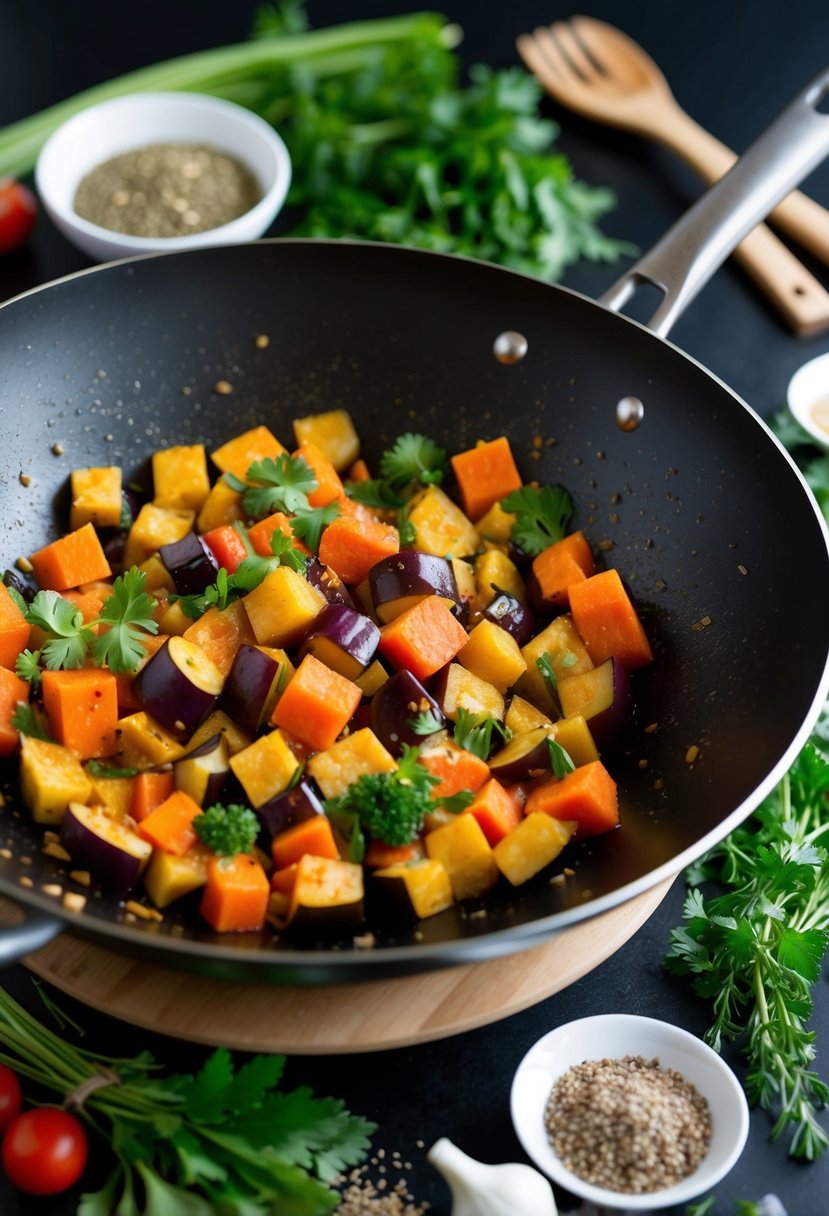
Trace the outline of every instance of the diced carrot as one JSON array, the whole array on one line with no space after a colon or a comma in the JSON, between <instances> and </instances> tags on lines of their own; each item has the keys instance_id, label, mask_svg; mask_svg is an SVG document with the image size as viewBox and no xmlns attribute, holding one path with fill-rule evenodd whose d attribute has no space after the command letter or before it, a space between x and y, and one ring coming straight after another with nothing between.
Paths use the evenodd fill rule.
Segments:
<instances>
[{"instance_id":1,"label":"diced carrot","mask_svg":"<svg viewBox=\"0 0 829 1216\"><path fill-rule=\"evenodd\" d=\"M643 626L616 570L610 568L570 587L570 604L573 621L588 650L591 659L597 665L614 656L631 671L651 663L653 655Z\"/></svg>"},{"instance_id":2,"label":"diced carrot","mask_svg":"<svg viewBox=\"0 0 829 1216\"><path fill-rule=\"evenodd\" d=\"M131 816L137 823L141 823L174 792L175 784L175 779L172 771L155 772L148 771L137 774L134 782L131 809Z\"/></svg>"},{"instance_id":3,"label":"diced carrot","mask_svg":"<svg viewBox=\"0 0 829 1216\"><path fill-rule=\"evenodd\" d=\"M219 857L211 859L208 865L207 880L200 906L200 913L217 933L255 931L264 926L270 891L267 875L258 860L250 854L238 854L233 857Z\"/></svg>"},{"instance_id":4,"label":"diced carrot","mask_svg":"<svg viewBox=\"0 0 829 1216\"><path fill-rule=\"evenodd\" d=\"M583 532L575 531L542 551L533 561L532 570L537 582L544 605L567 606L569 602L569 587L590 577L595 569L592 552Z\"/></svg>"},{"instance_id":5,"label":"diced carrot","mask_svg":"<svg viewBox=\"0 0 829 1216\"><path fill-rule=\"evenodd\" d=\"M433 799L448 797L463 790L478 791L490 777L489 766L474 754L460 747L452 741L445 740L438 743L425 745L420 751L419 761L433 775L440 778L440 783L432 787L431 794Z\"/></svg>"},{"instance_id":6,"label":"diced carrot","mask_svg":"<svg viewBox=\"0 0 829 1216\"><path fill-rule=\"evenodd\" d=\"M332 521L323 531L319 549L320 561L331 567L344 582L354 585L366 578L371 567L383 558L392 556L399 551L399 535L395 527L368 519L341 517Z\"/></svg>"},{"instance_id":7,"label":"diced carrot","mask_svg":"<svg viewBox=\"0 0 829 1216\"><path fill-rule=\"evenodd\" d=\"M7 668L13 668L17 657L28 644L31 630L22 611L11 597L5 585L0 582L0 665Z\"/></svg>"},{"instance_id":8,"label":"diced carrot","mask_svg":"<svg viewBox=\"0 0 829 1216\"><path fill-rule=\"evenodd\" d=\"M108 578L112 572L93 525L89 523L75 531L71 532L32 554L30 559L40 588L61 591L77 587L85 583Z\"/></svg>"},{"instance_id":9,"label":"diced carrot","mask_svg":"<svg viewBox=\"0 0 829 1216\"><path fill-rule=\"evenodd\" d=\"M474 521L481 517L491 506L522 485L522 481L514 461L508 439L501 436L493 441L480 443L475 447L452 457L451 461L460 492L462 504L466 515Z\"/></svg>"},{"instance_id":10,"label":"diced carrot","mask_svg":"<svg viewBox=\"0 0 829 1216\"><path fill-rule=\"evenodd\" d=\"M321 449L315 443L305 442L292 455L302 457L311 468L318 483L318 487L307 496L311 507L322 507L333 501L346 498L343 484L332 463Z\"/></svg>"},{"instance_id":11,"label":"diced carrot","mask_svg":"<svg viewBox=\"0 0 829 1216\"><path fill-rule=\"evenodd\" d=\"M546 813L559 820L572 821L578 824L575 839L584 839L604 832L619 825L617 788L615 782L601 761L593 761L570 772L561 780L553 779L536 788L528 797L525 809L527 816L536 811Z\"/></svg>"},{"instance_id":12,"label":"diced carrot","mask_svg":"<svg viewBox=\"0 0 829 1216\"><path fill-rule=\"evenodd\" d=\"M295 862L279 870L275 870L271 876L270 884L271 886L271 891L276 891L288 895L292 894L296 881L299 863Z\"/></svg>"},{"instance_id":13,"label":"diced carrot","mask_svg":"<svg viewBox=\"0 0 829 1216\"><path fill-rule=\"evenodd\" d=\"M116 749L116 729L118 721L117 685L115 676L108 671L92 668L71 670L44 671L42 678L43 701L51 731L57 742L74 751L83 759L95 758L112 755Z\"/></svg>"},{"instance_id":14,"label":"diced carrot","mask_svg":"<svg viewBox=\"0 0 829 1216\"><path fill-rule=\"evenodd\" d=\"M0 667L0 756L5 757L11 755L16 750L19 740L19 734L11 722L19 702L27 703L29 699L29 685L8 668Z\"/></svg>"},{"instance_id":15,"label":"diced carrot","mask_svg":"<svg viewBox=\"0 0 829 1216\"><path fill-rule=\"evenodd\" d=\"M259 556L268 557L272 556L271 543L271 536L277 530L289 538L293 538L289 517L284 512L275 512L249 528L248 533L249 540L255 551Z\"/></svg>"},{"instance_id":16,"label":"diced carrot","mask_svg":"<svg viewBox=\"0 0 829 1216\"><path fill-rule=\"evenodd\" d=\"M235 573L241 563L248 554L243 540L238 531L230 524L224 524L210 530L203 535L202 539L211 550L220 568L226 569L230 574Z\"/></svg>"},{"instance_id":17,"label":"diced carrot","mask_svg":"<svg viewBox=\"0 0 829 1216\"><path fill-rule=\"evenodd\" d=\"M355 482L367 481L371 479L371 475L367 464L364 459L360 458L353 463L348 472L348 480Z\"/></svg>"},{"instance_id":18,"label":"diced carrot","mask_svg":"<svg viewBox=\"0 0 829 1216\"><path fill-rule=\"evenodd\" d=\"M138 823L138 833L155 847L177 856L183 856L197 843L198 837L193 825L193 818L202 813L202 809L197 802L181 790L174 790Z\"/></svg>"},{"instance_id":19,"label":"diced carrot","mask_svg":"<svg viewBox=\"0 0 829 1216\"><path fill-rule=\"evenodd\" d=\"M303 659L277 702L271 717L271 724L282 727L315 751L324 751L333 744L360 703L362 692L354 683L325 665L309 653Z\"/></svg>"},{"instance_id":20,"label":"diced carrot","mask_svg":"<svg viewBox=\"0 0 829 1216\"><path fill-rule=\"evenodd\" d=\"M468 635L442 598L435 595L425 597L382 629L379 649L397 668L410 670L419 680L427 679L456 656L468 640Z\"/></svg>"},{"instance_id":21,"label":"diced carrot","mask_svg":"<svg viewBox=\"0 0 829 1216\"><path fill-rule=\"evenodd\" d=\"M90 588L85 590L77 589L66 590L61 594L63 598L73 603L81 611L84 623L87 624L98 619L104 601L113 592L110 583L97 582Z\"/></svg>"},{"instance_id":22,"label":"diced carrot","mask_svg":"<svg viewBox=\"0 0 829 1216\"><path fill-rule=\"evenodd\" d=\"M425 852L419 840L409 844L394 846L389 845L378 839L371 841L364 858L364 863L367 867L380 869L413 861L423 857Z\"/></svg>"},{"instance_id":23,"label":"diced carrot","mask_svg":"<svg viewBox=\"0 0 829 1216\"><path fill-rule=\"evenodd\" d=\"M382 521L378 512L361 503L347 497L339 503L341 517L357 520L377 523Z\"/></svg>"},{"instance_id":24,"label":"diced carrot","mask_svg":"<svg viewBox=\"0 0 829 1216\"><path fill-rule=\"evenodd\" d=\"M183 631L184 638L197 644L216 666L223 677L228 675L241 644L252 644L256 641L242 600L236 600L222 610L212 607Z\"/></svg>"},{"instance_id":25,"label":"diced carrot","mask_svg":"<svg viewBox=\"0 0 829 1216\"><path fill-rule=\"evenodd\" d=\"M274 837L271 846L275 866L278 871L298 861L306 854L337 860L340 856L330 822L325 815L320 814L292 826Z\"/></svg>"},{"instance_id":26,"label":"diced carrot","mask_svg":"<svg viewBox=\"0 0 829 1216\"><path fill-rule=\"evenodd\" d=\"M511 796L495 778L491 778L476 794L473 801L464 813L473 815L477 820L489 844L493 847L523 820L523 813Z\"/></svg>"}]
</instances>

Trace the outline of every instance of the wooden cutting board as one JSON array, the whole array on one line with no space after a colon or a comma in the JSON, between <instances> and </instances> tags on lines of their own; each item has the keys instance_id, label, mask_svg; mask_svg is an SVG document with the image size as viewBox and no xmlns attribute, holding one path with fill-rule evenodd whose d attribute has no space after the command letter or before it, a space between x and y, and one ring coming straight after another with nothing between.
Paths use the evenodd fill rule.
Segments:
<instances>
[{"instance_id":1,"label":"wooden cutting board","mask_svg":"<svg viewBox=\"0 0 829 1216\"><path fill-rule=\"evenodd\" d=\"M271 985L221 982L142 963L64 933L25 962L31 970L80 1002L139 1027L195 1042L253 1052L283 1052L289 1054L333 1054L383 1050L443 1038L485 1025L526 1009L581 978L622 946L655 910L671 886L671 879L614 910L573 927L540 946L499 959L401 978L313 988L284 988Z\"/></svg>"}]
</instances>

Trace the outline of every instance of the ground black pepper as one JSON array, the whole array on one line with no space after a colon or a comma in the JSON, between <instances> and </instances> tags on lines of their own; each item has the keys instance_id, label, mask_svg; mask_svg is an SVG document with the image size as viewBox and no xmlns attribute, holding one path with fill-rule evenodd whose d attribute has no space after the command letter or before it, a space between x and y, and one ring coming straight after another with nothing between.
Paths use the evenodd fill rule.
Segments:
<instances>
[{"instance_id":1,"label":"ground black pepper","mask_svg":"<svg viewBox=\"0 0 829 1216\"><path fill-rule=\"evenodd\" d=\"M107 229L129 235L162 238L190 235L208 230L229 222L251 209L261 199L261 190L255 177L248 167L232 156L202 145L156 144L122 153L100 164L82 179L75 195L74 209L80 217Z\"/></svg>"}]
</instances>

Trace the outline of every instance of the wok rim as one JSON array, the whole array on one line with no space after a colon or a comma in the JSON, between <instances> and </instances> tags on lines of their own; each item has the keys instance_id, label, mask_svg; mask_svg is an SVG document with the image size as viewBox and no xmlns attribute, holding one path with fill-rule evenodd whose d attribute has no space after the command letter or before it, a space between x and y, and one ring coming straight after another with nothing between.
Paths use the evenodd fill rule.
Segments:
<instances>
[{"instance_id":1,"label":"wok rim","mask_svg":"<svg viewBox=\"0 0 829 1216\"><path fill-rule=\"evenodd\" d=\"M829 649L816 692L794 738L762 782L711 831L666 862L638 878L606 894L530 922L451 941L370 948L301 950L293 947L281 957L277 949L233 947L152 933L142 922L137 926L66 910L50 897L24 889L0 875L0 894L22 907L49 913L67 929L104 945L124 945L129 952L163 965L175 965L176 960L189 959L206 965L203 969L226 967L235 979L244 970L252 982L263 970L277 973L295 969L307 973L311 983L314 970L336 973L338 980L379 978L392 972L400 975L490 959L527 949L576 924L610 911L673 878L741 824L783 778L808 740L829 694ZM435 259L451 264L470 263L579 300L643 332L701 371L757 424L791 468L815 515L829 562L829 527L795 460L756 411L740 395L700 361L667 338L652 331L648 326L568 286L545 282L523 272L480 259L386 243L345 238L267 237L237 244L139 254L89 266L30 288L0 303L2 310L76 279L143 262L209 256L227 249L345 245L404 258Z\"/></svg>"}]
</instances>

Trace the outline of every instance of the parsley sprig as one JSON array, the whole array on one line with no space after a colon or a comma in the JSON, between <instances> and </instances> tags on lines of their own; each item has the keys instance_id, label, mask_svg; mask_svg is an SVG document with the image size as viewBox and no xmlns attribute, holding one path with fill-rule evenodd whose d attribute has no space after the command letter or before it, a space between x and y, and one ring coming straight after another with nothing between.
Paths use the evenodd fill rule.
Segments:
<instances>
[{"instance_id":1,"label":"parsley sprig","mask_svg":"<svg viewBox=\"0 0 829 1216\"><path fill-rule=\"evenodd\" d=\"M285 565L299 573L304 574L307 566L307 558L294 544L292 540L278 529L271 534L270 543L272 558L254 555L244 558L232 575L225 569L220 567L215 581L202 592L184 596L171 595L171 601L180 601L183 613L191 619L198 619L213 606L223 612L232 602L258 587L265 577L281 565Z\"/></svg>"},{"instance_id":2,"label":"parsley sprig","mask_svg":"<svg viewBox=\"0 0 829 1216\"><path fill-rule=\"evenodd\" d=\"M526 486L512 492L501 501L502 510L516 516L510 535L511 539L527 556L535 557L552 544L564 538L566 526L572 514L573 506L571 496L563 487L545 485L537 488Z\"/></svg>"},{"instance_id":3,"label":"parsley sprig","mask_svg":"<svg viewBox=\"0 0 829 1216\"><path fill-rule=\"evenodd\" d=\"M240 853L251 853L261 826L254 811L244 805L233 803L226 806L216 803L193 818L193 827L202 842L221 856L234 856Z\"/></svg>"},{"instance_id":4,"label":"parsley sprig","mask_svg":"<svg viewBox=\"0 0 829 1216\"><path fill-rule=\"evenodd\" d=\"M772 1139L789 1132L789 1154L812 1161L827 1149L829 1137L817 1119L817 1111L829 1101L829 1088L813 1070L814 1034L806 1028L812 1008L811 988L819 978L829 935L829 830L825 805L829 790L829 761L809 742L783 780L750 819L686 873L690 888L683 912L684 924L672 931L666 966L676 974L690 976L695 993L711 1001L714 1017L705 1038L717 1050L724 1040L741 1039L748 1064L746 1087L749 1100L770 1112L774 1118ZM707 898L697 884L715 881L724 892Z\"/></svg>"},{"instance_id":5,"label":"parsley sprig","mask_svg":"<svg viewBox=\"0 0 829 1216\"><path fill-rule=\"evenodd\" d=\"M133 672L145 654L142 642L145 634L157 634L158 626L152 615L157 601L146 592L146 574L134 567L114 579L111 595L103 602L100 614L96 621L85 624L80 609L57 592L48 590L38 592L26 612L26 622L41 629L47 636L39 652L26 651L20 656L23 661L18 674L31 681L40 662L49 670L80 668L90 658L96 666L106 665L115 673ZM94 625L104 625L105 629L96 637Z\"/></svg>"},{"instance_id":6,"label":"parsley sprig","mask_svg":"<svg viewBox=\"0 0 829 1216\"><path fill-rule=\"evenodd\" d=\"M111 1059L78 1048L42 1024L0 988L0 1061L57 1096L58 1102L109 1066L117 1075L121 1084L90 1090L79 1114L112 1157L112 1169L101 1190L82 1196L77 1216L107 1216L111 1213L163 1213L167 1216L205 1216L220 1212L242 1216L270 1216L275 1212L323 1216L337 1206L338 1196L329 1184L365 1157L375 1125L349 1113L339 1099L315 1096L308 1088L282 1089L285 1056L259 1055L235 1069L230 1053L222 1048L209 1056L195 1075L160 1075L159 1066L148 1051L132 1059Z\"/></svg>"},{"instance_id":7,"label":"parsley sprig","mask_svg":"<svg viewBox=\"0 0 829 1216\"><path fill-rule=\"evenodd\" d=\"M493 735L498 735L506 744L512 736L511 730L488 713L473 713L461 707L457 712L454 734L454 742L484 761L489 757L493 743Z\"/></svg>"},{"instance_id":8,"label":"parsley sprig","mask_svg":"<svg viewBox=\"0 0 829 1216\"><path fill-rule=\"evenodd\" d=\"M430 438L418 433L407 432L400 436L392 447L383 452L380 459L380 478L346 484L346 492L351 499L371 508L393 511L401 510L412 495L425 486L441 484L449 469L448 454ZM404 517L398 522L406 522Z\"/></svg>"},{"instance_id":9,"label":"parsley sprig","mask_svg":"<svg viewBox=\"0 0 829 1216\"><path fill-rule=\"evenodd\" d=\"M311 467L302 456L290 456L287 452L275 457L254 462L248 467L245 482L231 474L225 474L225 479L235 490L243 495L243 507L250 517L263 518L277 511L292 514L299 508L308 506L308 495L318 487L318 482Z\"/></svg>"},{"instance_id":10,"label":"parsley sprig","mask_svg":"<svg viewBox=\"0 0 829 1216\"><path fill-rule=\"evenodd\" d=\"M340 797L326 800L325 812L349 837L352 847L352 861L357 859L353 854L364 847L363 831L389 845L396 846L411 843L421 830L426 813L441 804L442 800L432 798L431 790L441 780L429 772L418 760L419 748L404 746L397 769L391 772L362 774Z\"/></svg>"}]
</instances>

